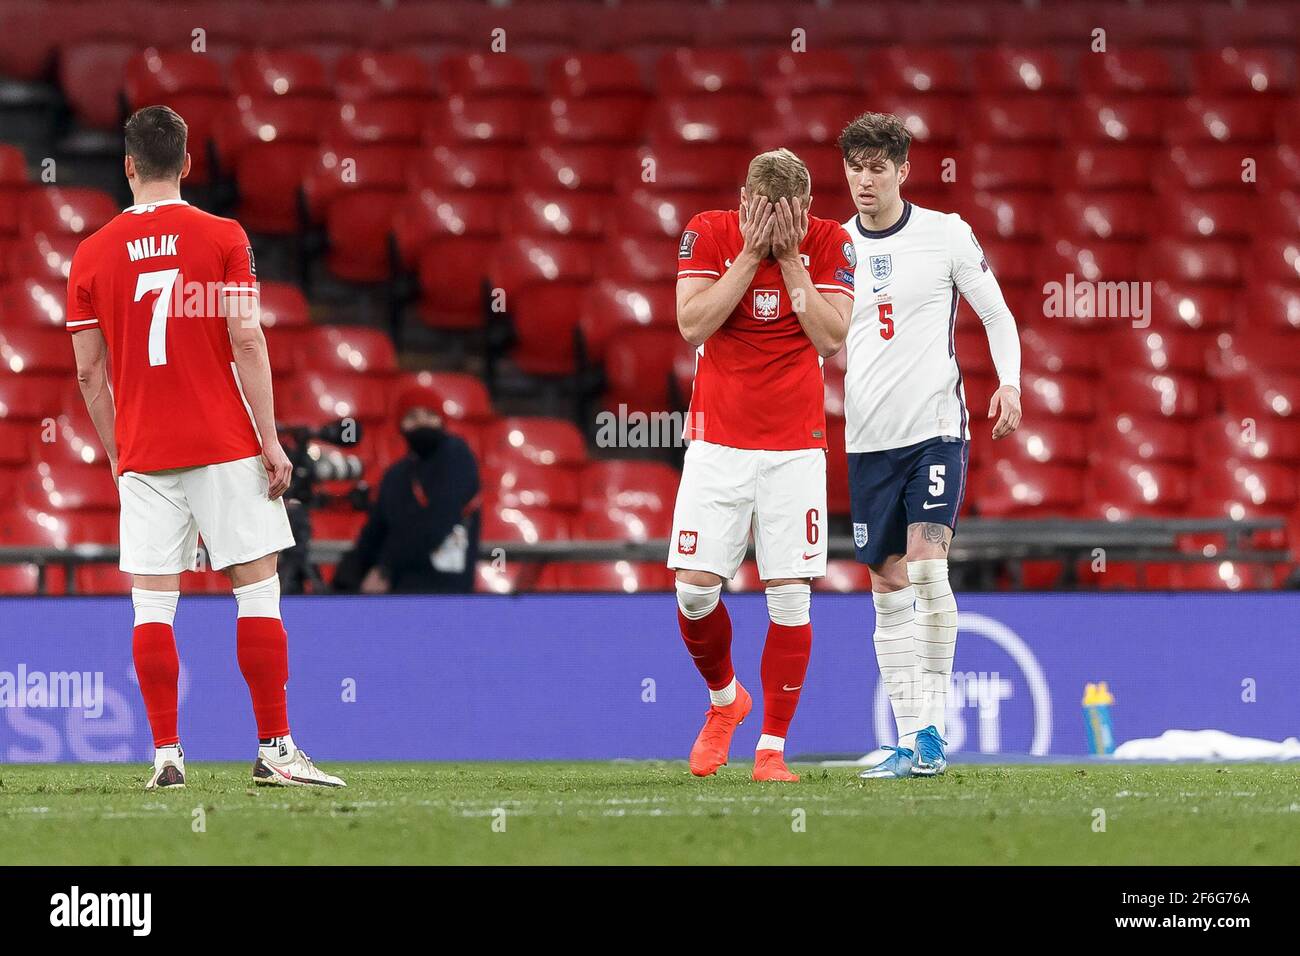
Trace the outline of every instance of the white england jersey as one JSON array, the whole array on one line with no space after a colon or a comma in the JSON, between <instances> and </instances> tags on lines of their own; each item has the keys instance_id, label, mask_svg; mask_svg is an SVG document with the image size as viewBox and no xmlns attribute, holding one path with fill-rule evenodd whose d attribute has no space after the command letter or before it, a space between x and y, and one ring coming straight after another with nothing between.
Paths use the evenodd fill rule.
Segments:
<instances>
[{"instance_id":1,"label":"white england jersey","mask_svg":"<svg viewBox=\"0 0 1300 956\"><path fill-rule=\"evenodd\" d=\"M969 438L969 416L955 350L955 323L959 294L988 301L988 284L1001 302L996 281L970 227L959 217L905 203L902 215L894 226L877 232L865 229L856 216L844 224L854 242L856 254L855 301L847 341L847 368L845 386L846 450L853 453L898 449L938 436ZM1018 386L1018 353L1013 383Z\"/></svg>"}]
</instances>

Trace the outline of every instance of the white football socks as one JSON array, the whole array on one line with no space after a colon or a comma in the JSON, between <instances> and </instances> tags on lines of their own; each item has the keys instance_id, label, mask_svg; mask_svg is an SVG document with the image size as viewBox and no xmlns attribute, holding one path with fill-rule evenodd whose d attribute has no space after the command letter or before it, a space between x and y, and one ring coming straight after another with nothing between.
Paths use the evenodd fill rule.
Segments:
<instances>
[{"instance_id":1,"label":"white football socks","mask_svg":"<svg viewBox=\"0 0 1300 956\"><path fill-rule=\"evenodd\" d=\"M921 703L918 730L934 724L941 737L945 733L946 700L953 667L957 630L957 605L948 579L948 563L945 558L907 562L908 575L915 591L915 646L919 666Z\"/></svg>"},{"instance_id":2,"label":"white football socks","mask_svg":"<svg viewBox=\"0 0 1300 956\"><path fill-rule=\"evenodd\" d=\"M918 665L915 640L915 592L912 586L891 592L872 592L876 615L873 642L880 672L896 722L899 746L913 748L915 732L923 726L919 723L921 708Z\"/></svg>"}]
</instances>

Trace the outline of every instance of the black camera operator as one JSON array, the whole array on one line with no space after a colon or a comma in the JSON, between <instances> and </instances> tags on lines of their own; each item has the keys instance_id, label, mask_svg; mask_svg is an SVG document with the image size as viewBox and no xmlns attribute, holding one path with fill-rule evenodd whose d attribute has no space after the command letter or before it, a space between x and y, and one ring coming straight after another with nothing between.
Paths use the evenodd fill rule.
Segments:
<instances>
[{"instance_id":1,"label":"black camera operator","mask_svg":"<svg viewBox=\"0 0 1300 956\"><path fill-rule=\"evenodd\" d=\"M388 469L380 482L378 495L354 549L341 559L334 577L334 590L344 592L467 593L473 591L480 530L479 503L480 483L478 465L467 443L444 430L438 395L431 389L414 383L398 396L395 418L411 452Z\"/></svg>"}]
</instances>

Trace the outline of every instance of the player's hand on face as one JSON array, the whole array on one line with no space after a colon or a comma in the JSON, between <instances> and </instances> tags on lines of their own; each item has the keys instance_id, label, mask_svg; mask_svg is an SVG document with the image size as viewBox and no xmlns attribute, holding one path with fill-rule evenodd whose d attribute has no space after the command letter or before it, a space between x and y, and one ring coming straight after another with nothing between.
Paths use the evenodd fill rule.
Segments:
<instances>
[{"instance_id":1,"label":"player's hand on face","mask_svg":"<svg viewBox=\"0 0 1300 956\"><path fill-rule=\"evenodd\" d=\"M773 230L772 249L773 255L779 259L788 259L796 256L803 237L802 221L803 215L800 202L796 199L792 201L783 197L775 206L775 222Z\"/></svg>"},{"instance_id":2,"label":"player's hand on face","mask_svg":"<svg viewBox=\"0 0 1300 956\"><path fill-rule=\"evenodd\" d=\"M282 447L278 441L268 445L264 445L262 459L266 469L269 483L268 496L271 500L275 500L284 494L288 489L292 475L292 466Z\"/></svg>"},{"instance_id":3,"label":"player's hand on face","mask_svg":"<svg viewBox=\"0 0 1300 956\"><path fill-rule=\"evenodd\" d=\"M773 226L775 217L772 204L766 196L750 197L742 189L742 199L740 213L740 225L744 243L742 251L760 259L766 258L771 247Z\"/></svg>"},{"instance_id":4,"label":"player's hand on face","mask_svg":"<svg viewBox=\"0 0 1300 956\"><path fill-rule=\"evenodd\" d=\"M992 396L987 417L997 419L992 432L993 439L1000 439L1014 432L1021 422L1022 415L1019 391L1012 386L1000 386Z\"/></svg>"}]
</instances>

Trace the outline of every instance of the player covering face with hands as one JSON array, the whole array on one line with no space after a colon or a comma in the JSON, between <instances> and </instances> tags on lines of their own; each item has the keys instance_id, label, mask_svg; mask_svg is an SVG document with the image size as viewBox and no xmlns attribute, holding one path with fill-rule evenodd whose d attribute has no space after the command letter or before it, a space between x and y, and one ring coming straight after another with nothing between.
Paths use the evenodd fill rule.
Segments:
<instances>
[{"instance_id":1,"label":"player covering face with hands","mask_svg":"<svg viewBox=\"0 0 1300 956\"><path fill-rule=\"evenodd\" d=\"M173 628L181 572L196 568L200 533L213 569L226 571L237 601L236 648L239 666L250 691L258 737L254 782L281 785L344 786L343 781L316 768L291 738L287 712L288 640L281 619L277 553L294 544L282 496L290 484L291 465L276 436L270 366L261 325L253 251L240 224L199 211L180 198L180 181L190 168L185 121L168 107L141 109L127 121L125 171L136 203L81 243L73 258L68 287L67 327L72 336L81 392L112 467L121 502L120 569L133 575L133 659L155 744L155 761L147 789L184 787L186 770L178 730L178 656Z\"/></svg>"},{"instance_id":2,"label":"player covering face with hands","mask_svg":"<svg viewBox=\"0 0 1300 956\"><path fill-rule=\"evenodd\" d=\"M822 358L842 348L853 301L853 246L841 225L810 216L810 183L806 168L794 153L781 149L759 155L751 162L738 209L698 213L688 224L679 247L677 314L682 335L696 348L696 370L685 437L690 440L677 497L668 566L676 570L679 626L687 650L709 689L710 707L690 755L690 772L707 777L727 763L733 734L754 706L750 693L737 679L731 660L732 626L721 592L723 581L733 577L744 559L751 530L770 618L760 667L764 715L752 774L755 780L796 781L784 762L785 741L804 682L812 641L810 609L811 579L825 574L826 457Z\"/></svg>"}]
</instances>

